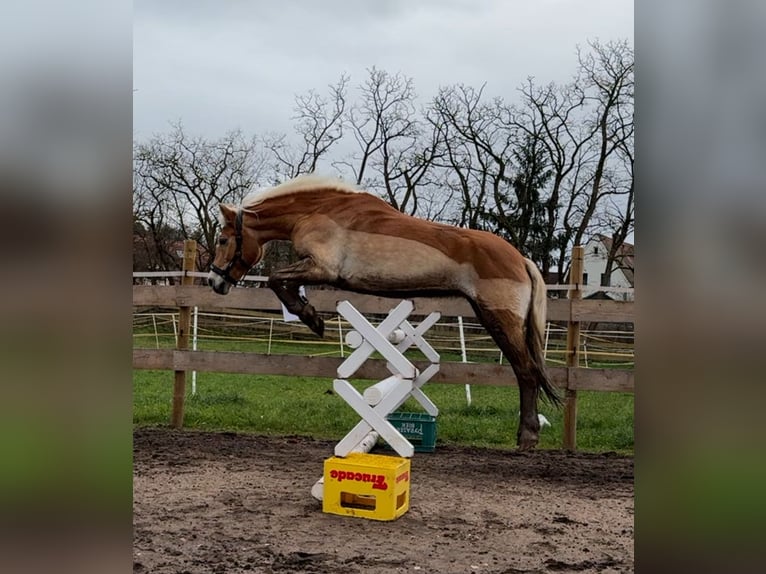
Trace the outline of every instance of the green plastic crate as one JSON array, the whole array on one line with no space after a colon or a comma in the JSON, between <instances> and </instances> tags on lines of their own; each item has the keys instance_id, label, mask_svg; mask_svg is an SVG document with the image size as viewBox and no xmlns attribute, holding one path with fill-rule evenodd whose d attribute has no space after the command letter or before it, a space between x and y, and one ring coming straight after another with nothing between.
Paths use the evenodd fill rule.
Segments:
<instances>
[{"instance_id":1,"label":"green plastic crate","mask_svg":"<svg viewBox=\"0 0 766 574\"><path fill-rule=\"evenodd\" d=\"M387 420L412 444L416 452L434 452L436 440L436 417L425 413L417 413L395 412L387 416Z\"/></svg>"}]
</instances>

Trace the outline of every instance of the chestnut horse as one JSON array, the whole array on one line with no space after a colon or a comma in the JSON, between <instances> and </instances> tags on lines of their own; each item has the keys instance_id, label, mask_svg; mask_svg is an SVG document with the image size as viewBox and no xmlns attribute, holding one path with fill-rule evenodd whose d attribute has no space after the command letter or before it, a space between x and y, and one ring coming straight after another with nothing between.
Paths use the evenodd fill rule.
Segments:
<instances>
[{"instance_id":1,"label":"chestnut horse","mask_svg":"<svg viewBox=\"0 0 766 574\"><path fill-rule=\"evenodd\" d=\"M324 324L314 308L299 292L299 286L325 284L351 291L390 297L435 296L462 296L469 301L476 315L511 364L520 388L520 423L517 435L518 447L524 451L537 445L540 425L537 414L537 402L540 389L555 404L560 405L560 398L544 371L543 338L546 310L546 288L538 268L504 240L488 232L459 228L420 219L403 214L382 200L336 179L308 175L298 177L276 187L248 195L240 206L220 205L222 228L208 282L215 292L223 295L262 258L265 244L272 240L290 240L300 260L272 274L267 283L290 312L296 315L319 336L323 336Z\"/></svg>"}]
</instances>

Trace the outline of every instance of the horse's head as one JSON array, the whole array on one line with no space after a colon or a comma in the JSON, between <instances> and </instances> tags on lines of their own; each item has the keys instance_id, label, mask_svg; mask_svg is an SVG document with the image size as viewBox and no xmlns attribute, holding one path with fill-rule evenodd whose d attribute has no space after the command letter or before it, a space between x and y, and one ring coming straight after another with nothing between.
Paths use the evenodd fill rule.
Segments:
<instances>
[{"instance_id":1,"label":"horse's head","mask_svg":"<svg viewBox=\"0 0 766 574\"><path fill-rule=\"evenodd\" d=\"M216 244L215 255L208 278L208 284L219 294L227 294L231 285L235 285L248 271L252 266L259 262L263 254L262 246L252 232L243 226L244 211L240 208L225 204L220 204L221 215L220 219L221 231Z\"/></svg>"}]
</instances>

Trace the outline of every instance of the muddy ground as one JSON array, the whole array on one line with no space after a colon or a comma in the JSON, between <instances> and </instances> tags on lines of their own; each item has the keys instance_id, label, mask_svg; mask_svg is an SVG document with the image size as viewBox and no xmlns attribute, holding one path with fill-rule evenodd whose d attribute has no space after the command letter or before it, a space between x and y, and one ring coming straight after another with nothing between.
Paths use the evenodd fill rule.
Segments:
<instances>
[{"instance_id":1,"label":"muddy ground","mask_svg":"<svg viewBox=\"0 0 766 574\"><path fill-rule=\"evenodd\" d=\"M596 455L542 451L526 454L499 450L438 446L435 453L416 453L412 460L411 505L408 512L395 521L383 522L324 513L309 491L322 473L324 459L333 455L334 442L294 437L264 437L229 433L177 432L164 429L139 429L134 432L134 573L258 573L289 572L355 574L399 573L440 573L633 572L633 459L612 454Z\"/></svg>"}]
</instances>

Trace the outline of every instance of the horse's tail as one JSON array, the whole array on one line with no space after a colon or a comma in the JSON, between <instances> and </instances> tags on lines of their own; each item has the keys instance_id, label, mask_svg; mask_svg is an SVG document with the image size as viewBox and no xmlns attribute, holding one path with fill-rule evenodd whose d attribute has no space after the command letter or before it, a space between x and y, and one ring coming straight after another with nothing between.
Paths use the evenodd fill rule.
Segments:
<instances>
[{"instance_id":1,"label":"horse's tail","mask_svg":"<svg viewBox=\"0 0 766 574\"><path fill-rule=\"evenodd\" d=\"M549 401L556 406L562 406L562 401L557 390L548 377L545 370L544 345L544 337L546 321L547 297L546 289L543 277L535 263L525 257L525 265L532 284L532 297L526 320L526 333L527 345L532 355L535 366L538 371L538 378L540 382L540 387Z\"/></svg>"}]
</instances>

